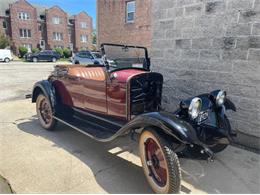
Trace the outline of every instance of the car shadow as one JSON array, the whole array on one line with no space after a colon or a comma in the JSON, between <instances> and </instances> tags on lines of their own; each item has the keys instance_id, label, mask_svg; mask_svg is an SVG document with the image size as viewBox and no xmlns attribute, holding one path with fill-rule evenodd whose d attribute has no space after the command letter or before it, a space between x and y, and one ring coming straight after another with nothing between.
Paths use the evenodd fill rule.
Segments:
<instances>
[{"instance_id":1,"label":"car shadow","mask_svg":"<svg viewBox=\"0 0 260 195\"><path fill-rule=\"evenodd\" d=\"M97 142L66 126L59 123L55 130L56 131L47 131L41 128L36 117L32 116L29 120L17 122L17 127L21 130L32 135L41 137L52 142L54 147L62 148L77 158L91 169L97 183L108 193L153 193L147 183L141 167L137 160L133 162L132 157L138 159L138 146L137 141L131 140L130 136L121 137L110 143L103 143ZM193 159L186 156L185 158L181 157L180 161L182 169L182 175L183 177L181 191L184 193L205 193L203 192L212 193L240 193L231 187L232 183L229 179L232 179L234 175L228 176L227 175L226 171L230 171L221 160L221 155L218 164L208 163L204 160ZM224 173L227 181L223 181L215 178L216 174L219 176ZM217 172L211 171L215 169L218 169ZM137 136L134 140L138 140Z\"/></svg>"}]
</instances>

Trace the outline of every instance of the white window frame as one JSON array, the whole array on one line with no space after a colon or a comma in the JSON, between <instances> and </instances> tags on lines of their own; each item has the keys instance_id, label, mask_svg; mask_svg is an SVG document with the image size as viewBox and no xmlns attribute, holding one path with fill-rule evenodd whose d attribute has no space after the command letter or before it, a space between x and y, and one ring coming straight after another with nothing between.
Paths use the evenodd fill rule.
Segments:
<instances>
[{"instance_id":1,"label":"white window frame","mask_svg":"<svg viewBox=\"0 0 260 195\"><path fill-rule=\"evenodd\" d=\"M22 20L29 20L30 18L30 13L26 12L18 12L18 18Z\"/></svg>"},{"instance_id":2,"label":"white window frame","mask_svg":"<svg viewBox=\"0 0 260 195\"><path fill-rule=\"evenodd\" d=\"M5 21L4 19L2 25L3 25L3 29L7 29L8 28L7 23L6 19Z\"/></svg>"},{"instance_id":3,"label":"white window frame","mask_svg":"<svg viewBox=\"0 0 260 195\"><path fill-rule=\"evenodd\" d=\"M22 44L22 46L27 48L29 53L30 52L32 51L32 44Z\"/></svg>"},{"instance_id":4,"label":"white window frame","mask_svg":"<svg viewBox=\"0 0 260 195\"><path fill-rule=\"evenodd\" d=\"M52 23L57 25L60 24L61 24L61 18L57 16L54 16L52 19Z\"/></svg>"},{"instance_id":5,"label":"white window frame","mask_svg":"<svg viewBox=\"0 0 260 195\"><path fill-rule=\"evenodd\" d=\"M81 43L87 43L88 41L88 36L86 35L80 35L80 39Z\"/></svg>"},{"instance_id":6,"label":"white window frame","mask_svg":"<svg viewBox=\"0 0 260 195\"><path fill-rule=\"evenodd\" d=\"M58 41L62 41L63 39L63 33L59 32L53 32L53 40Z\"/></svg>"},{"instance_id":7,"label":"white window frame","mask_svg":"<svg viewBox=\"0 0 260 195\"><path fill-rule=\"evenodd\" d=\"M80 27L83 29L87 29L87 23L85 22L80 22Z\"/></svg>"},{"instance_id":8,"label":"white window frame","mask_svg":"<svg viewBox=\"0 0 260 195\"><path fill-rule=\"evenodd\" d=\"M125 19L126 23L134 23L135 19L136 7L136 2L134 1L127 1L126 4L126 12ZM130 15L128 14L133 14L133 18L131 21L128 16ZM129 10L131 5L133 6L133 10Z\"/></svg>"},{"instance_id":9,"label":"white window frame","mask_svg":"<svg viewBox=\"0 0 260 195\"><path fill-rule=\"evenodd\" d=\"M32 35L31 30L32 29L19 29L19 32L20 38L31 38Z\"/></svg>"}]
</instances>

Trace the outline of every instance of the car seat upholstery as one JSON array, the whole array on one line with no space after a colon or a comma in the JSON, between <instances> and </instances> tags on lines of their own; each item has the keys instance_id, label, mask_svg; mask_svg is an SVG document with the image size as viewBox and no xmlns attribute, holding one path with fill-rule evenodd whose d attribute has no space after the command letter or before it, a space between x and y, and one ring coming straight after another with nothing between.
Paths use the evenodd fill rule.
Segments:
<instances>
[{"instance_id":1,"label":"car seat upholstery","mask_svg":"<svg viewBox=\"0 0 260 195\"><path fill-rule=\"evenodd\" d=\"M78 67L70 67L68 71L68 74L74 76L80 77L86 79L100 81L104 81L105 79L105 75L104 71L102 67L80 67L76 66Z\"/></svg>"}]
</instances>

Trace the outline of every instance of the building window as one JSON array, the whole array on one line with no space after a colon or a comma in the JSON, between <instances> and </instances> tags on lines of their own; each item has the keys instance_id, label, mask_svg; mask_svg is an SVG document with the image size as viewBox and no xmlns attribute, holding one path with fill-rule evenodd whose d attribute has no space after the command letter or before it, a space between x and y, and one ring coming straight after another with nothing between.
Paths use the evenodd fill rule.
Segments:
<instances>
[{"instance_id":1,"label":"building window","mask_svg":"<svg viewBox=\"0 0 260 195\"><path fill-rule=\"evenodd\" d=\"M63 34L58 32L53 32L53 40L59 41L63 40Z\"/></svg>"},{"instance_id":2,"label":"building window","mask_svg":"<svg viewBox=\"0 0 260 195\"><path fill-rule=\"evenodd\" d=\"M19 19L24 20L29 20L30 18L30 14L26 12L19 12L18 15Z\"/></svg>"},{"instance_id":3,"label":"building window","mask_svg":"<svg viewBox=\"0 0 260 195\"><path fill-rule=\"evenodd\" d=\"M80 22L80 27L84 29L88 28L87 27L87 23L85 22Z\"/></svg>"},{"instance_id":4,"label":"building window","mask_svg":"<svg viewBox=\"0 0 260 195\"><path fill-rule=\"evenodd\" d=\"M132 23L134 22L135 12L135 1L128 1L126 4L126 23Z\"/></svg>"},{"instance_id":5,"label":"building window","mask_svg":"<svg viewBox=\"0 0 260 195\"><path fill-rule=\"evenodd\" d=\"M29 53L30 51L31 53L32 48L32 44L23 44L22 46L27 48Z\"/></svg>"},{"instance_id":6,"label":"building window","mask_svg":"<svg viewBox=\"0 0 260 195\"><path fill-rule=\"evenodd\" d=\"M22 38L30 38L31 36L31 30L29 29L19 29L21 39Z\"/></svg>"},{"instance_id":7,"label":"building window","mask_svg":"<svg viewBox=\"0 0 260 195\"><path fill-rule=\"evenodd\" d=\"M88 38L87 35L80 35L80 40L82 43L86 43Z\"/></svg>"},{"instance_id":8,"label":"building window","mask_svg":"<svg viewBox=\"0 0 260 195\"><path fill-rule=\"evenodd\" d=\"M7 29L7 22L5 21L3 21L3 29Z\"/></svg>"},{"instance_id":9,"label":"building window","mask_svg":"<svg viewBox=\"0 0 260 195\"><path fill-rule=\"evenodd\" d=\"M57 17L53 17L52 20L53 24L61 24L61 18Z\"/></svg>"}]
</instances>

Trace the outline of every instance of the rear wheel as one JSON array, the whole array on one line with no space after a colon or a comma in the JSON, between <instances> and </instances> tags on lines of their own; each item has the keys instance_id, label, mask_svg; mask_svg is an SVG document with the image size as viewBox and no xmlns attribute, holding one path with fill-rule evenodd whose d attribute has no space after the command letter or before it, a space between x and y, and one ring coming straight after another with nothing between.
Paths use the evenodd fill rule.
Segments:
<instances>
[{"instance_id":1,"label":"rear wheel","mask_svg":"<svg viewBox=\"0 0 260 195\"><path fill-rule=\"evenodd\" d=\"M35 57L33 57L32 61L33 59L33 62L38 62L38 59Z\"/></svg>"},{"instance_id":2,"label":"rear wheel","mask_svg":"<svg viewBox=\"0 0 260 195\"><path fill-rule=\"evenodd\" d=\"M54 56L52 59L52 62L56 62L57 60Z\"/></svg>"},{"instance_id":3,"label":"rear wheel","mask_svg":"<svg viewBox=\"0 0 260 195\"><path fill-rule=\"evenodd\" d=\"M180 189L181 175L179 160L177 155L173 151L170 146L169 142L162 137L158 135L156 131L152 129L144 130L140 136L139 145L140 158L141 158L143 169L148 182L155 193L179 193Z\"/></svg>"},{"instance_id":4,"label":"rear wheel","mask_svg":"<svg viewBox=\"0 0 260 195\"><path fill-rule=\"evenodd\" d=\"M5 58L4 61L5 62L7 63L11 61L10 60L9 58Z\"/></svg>"},{"instance_id":5,"label":"rear wheel","mask_svg":"<svg viewBox=\"0 0 260 195\"><path fill-rule=\"evenodd\" d=\"M53 115L51 105L48 99L45 95L41 94L39 94L36 101L36 109L38 118L42 127L48 130L53 130L55 127L57 122L53 117Z\"/></svg>"}]
</instances>

